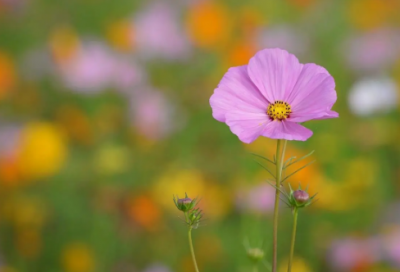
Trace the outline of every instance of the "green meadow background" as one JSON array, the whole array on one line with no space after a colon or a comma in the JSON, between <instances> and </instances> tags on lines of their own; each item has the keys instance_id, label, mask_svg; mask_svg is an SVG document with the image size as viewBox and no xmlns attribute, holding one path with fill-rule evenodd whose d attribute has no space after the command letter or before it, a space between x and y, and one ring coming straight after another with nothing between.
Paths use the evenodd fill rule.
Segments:
<instances>
[{"instance_id":1,"label":"green meadow background","mask_svg":"<svg viewBox=\"0 0 400 272\"><path fill-rule=\"evenodd\" d=\"M172 200L173 195L201 198L200 206L204 213L204 220L193 236L200 271L253 271L243 242L264 249L266 262L271 258L273 189L266 181L272 177L255 162L252 152L272 158L277 141L261 138L250 144L241 143L225 124L213 119L208 99L229 67L243 65L260 49L280 47L296 55L302 63L313 62L325 67L335 77L338 100L333 108L341 118L307 122L314 135L306 142L288 142L287 158L315 152L308 160L317 161L288 180L293 187L309 185L309 192L318 194L318 201L310 207L300 211L298 233L293 272L395 272L400 270L400 21L398 0L269 0L265 1L213 0L56 0L0 0L0 272L182 272L193 271L183 215L177 210ZM286 270L292 219L291 211L281 205L279 232L279 272ZM268 271L261 263L258 271Z\"/></svg>"}]
</instances>

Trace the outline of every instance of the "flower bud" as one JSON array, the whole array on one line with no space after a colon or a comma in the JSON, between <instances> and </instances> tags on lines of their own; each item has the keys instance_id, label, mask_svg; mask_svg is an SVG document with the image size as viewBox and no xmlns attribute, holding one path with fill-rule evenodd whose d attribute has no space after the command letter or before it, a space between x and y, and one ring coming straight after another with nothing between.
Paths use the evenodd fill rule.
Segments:
<instances>
[{"instance_id":1,"label":"flower bud","mask_svg":"<svg viewBox=\"0 0 400 272\"><path fill-rule=\"evenodd\" d=\"M257 262L263 259L264 255L264 251L262 249L258 248L250 248L247 250L247 254L250 259L255 262Z\"/></svg>"},{"instance_id":2,"label":"flower bud","mask_svg":"<svg viewBox=\"0 0 400 272\"><path fill-rule=\"evenodd\" d=\"M308 206L312 204L316 195L316 194L310 197L307 191L307 188L306 190L302 190L300 185L299 188L295 191L293 191L289 183L290 192L286 195L286 204L293 209L298 208L303 208Z\"/></svg>"},{"instance_id":3,"label":"flower bud","mask_svg":"<svg viewBox=\"0 0 400 272\"><path fill-rule=\"evenodd\" d=\"M310 198L308 193L305 191L301 190L297 190L293 192L293 196L296 201L298 204L302 204L306 203L309 199Z\"/></svg>"},{"instance_id":4,"label":"flower bud","mask_svg":"<svg viewBox=\"0 0 400 272\"><path fill-rule=\"evenodd\" d=\"M176 206L180 211L187 212L193 209L195 206L197 202L197 198L193 199L193 200L186 195L185 198L180 199L180 198L174 196L174 198L173 199Z\"/></svg>"},{"instance_id":5,"label":"flower bud","mask_svg":"<svg viewBox=\"0 0 400 272\"><path fill-rule=\"evenodd\" d=\"M183 205L187 205L191 203L192 201L192 199L188 198L184 198L182 199L178 199L178 204Z\"/></svg>"}]
</instances>

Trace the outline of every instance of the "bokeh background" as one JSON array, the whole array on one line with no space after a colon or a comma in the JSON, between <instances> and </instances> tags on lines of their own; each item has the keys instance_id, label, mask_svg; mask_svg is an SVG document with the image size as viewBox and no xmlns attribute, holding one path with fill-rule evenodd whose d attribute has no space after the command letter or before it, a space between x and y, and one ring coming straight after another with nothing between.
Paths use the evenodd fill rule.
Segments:
<instances>
[{"instance_id":1,"label":"bokeh background","mask_svg":"<svg viewBox=\"0 0 400 272\"><path fill-rule=\"evenodd\" d=\"M193 271L184 223L172 200L172 195L200 197L205 217L201 227L194 231L194 242L201 271L252 271L243 242L248 239L250 246L263 248L269 261L271 253L273 190L266 181L270 176L254 160L250 153L273 157L276 142L263 137L248 145L241 143L226 125L213 120L208 100L228 67L246 64L251 56L262 48L279 47L297 55L302 63L313 62L326 67L336 80L338 100L334 107L341 118L306 123L315 135L306 142L288 142L287 156L301 156L316 150L310 159L318 162L289 179L292 186L309 184L311 193L318 192L319 201L300 213L294 272L336 271L367 272L400 272L400 91L400 1L396 0L246 0L117 0L0 0L0 272L174 272ZM290 209L281 208L279 256L281 271L285 271L292 219Z\"/></svg>"}]
</instances>

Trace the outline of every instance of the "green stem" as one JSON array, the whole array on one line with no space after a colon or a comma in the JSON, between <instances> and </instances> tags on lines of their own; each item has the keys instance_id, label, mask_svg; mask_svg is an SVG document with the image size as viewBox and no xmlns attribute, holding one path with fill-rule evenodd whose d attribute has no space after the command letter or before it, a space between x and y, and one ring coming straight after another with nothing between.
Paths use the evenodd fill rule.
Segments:
<instances>
[{"instance_id":1,"label":"green stem","mask_svg":"<svg viewBox=\"0 0 400 272\"><path fill-rule=\"evenodd\" d=\"M279 206L280 194L280 190L282 175L282 171L284 156L286 148L286 145L287 141L285 140L278 140L277 142L276 159L276 184L275 203L274 207L273 228L273 249L272 268L272 272L276 272L277 270L277 249L278 229L278 218Z\"/></svg>"},{"instance_id":2,"label":"green stem","mask_svg":"<svg viewBox=\"0 0 400 272\"><path fill-rule=\"evenodd\" d=\"M192 227L189 227L188 236L190 248L191 253L193 262L194 263L195 271L198 272L199 272L199 271L196 260L194 251L193 246L191 233Z\"/></svg>"},{"instance_id":3,"label":"green stem","mask_svg":"<svg viewBox=\"0 0 400 272\"><path fill-rule=\"evenodd\" d=\"M297 225L298 211L298 207L294 208L294 218L292 234L291 246L289 259L288 266L288 272L291 272L292 263L294 251L295 242L296 232Z\"/></svg>"},{"instance_id":4,"label":"green stem","mask_svg":"<svg viewBox=\"0 0 400 272\"><path fill-rule=\"evenodd\" d=\"M253 267L253 272L258 272L258 269L257 264L254 264Z\"/></svg>"}]
</instances>

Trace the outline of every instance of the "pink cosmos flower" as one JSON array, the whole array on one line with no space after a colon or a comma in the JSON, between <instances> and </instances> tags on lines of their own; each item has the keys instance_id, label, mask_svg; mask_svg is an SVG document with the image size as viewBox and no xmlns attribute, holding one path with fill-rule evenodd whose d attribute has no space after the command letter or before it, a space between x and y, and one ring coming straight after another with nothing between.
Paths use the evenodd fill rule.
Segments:
<instances>
[{"instance_id":1,"label":"pink cosmos flower","mask_svg":"<svg viewBox=\"0 0 400 272\"><path fill-rule=\"evenodd\" d=\"M230 128L232 132L238 136L240 140L246 143L250 143L260 136L276 139L297 140L304 141L313 135L312 131L302 126L298 123L314 119L338 118L338 114L331 109L337 98L334 79L324 68L315 64L301 64L295 56L284 50L276 48L277 49L265 49L258 52L250 61L248 65L230 68L221 81L209 100L213 111L213 117L221 122L225 122Z\"/></svg>"}]
</instances>

